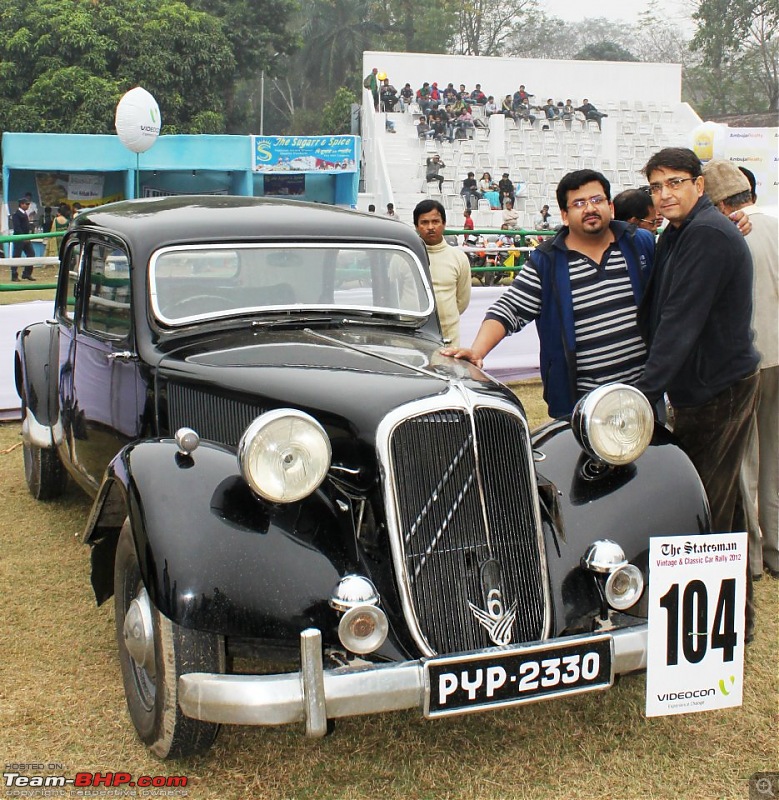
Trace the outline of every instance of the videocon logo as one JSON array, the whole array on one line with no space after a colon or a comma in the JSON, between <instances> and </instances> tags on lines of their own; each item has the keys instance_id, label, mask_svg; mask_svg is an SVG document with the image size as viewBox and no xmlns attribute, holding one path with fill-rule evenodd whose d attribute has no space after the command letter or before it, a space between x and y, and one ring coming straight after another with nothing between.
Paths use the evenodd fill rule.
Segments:
<instances>
[{"instance_id":1,"label":"videocon logo","mask_svg":"<svg viewBox=\"0 0 779 800\"><path fill-rule=\"evenodd\" d=\"M728 696L732 690L735 685L735 676L731 675L728 680L722 679L719 680L719 690L724 696Z\"/></svg>"}]
</instances>

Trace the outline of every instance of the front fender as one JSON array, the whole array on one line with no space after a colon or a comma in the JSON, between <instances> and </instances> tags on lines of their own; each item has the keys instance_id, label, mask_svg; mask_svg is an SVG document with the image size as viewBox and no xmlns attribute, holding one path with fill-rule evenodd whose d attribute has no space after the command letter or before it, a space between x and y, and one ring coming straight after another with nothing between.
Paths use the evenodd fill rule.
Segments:
<instances>
[{"instance_id":1,"label":"front fender","mask_svg":"<svg viewBox=\"0 0 779 800\"><path fill-rule=\"evenodd\" d=\"M40 322L28 326L17 333L14 370L15 386L26 413L23 420L23 435L28 442L43 449L55 447L62 441L62 435L57 398L58 326L51 322Z\"/></svg>"},{"instance_id":2,"label":"front fender","mask_svg":"<svg viewBox=\"0 0 779 800\"><path fill-rule=\"evenodd\" d=\"M599 474L591 468L593 463L582 450L567 423L558 420L534 432L533 447L537 451L542 500L547 497L546 549L551 583L557 595L555 602L558 630L574 627L590 613L597 613L599 600L592 577L580 567L580 560L590 542L604 538L616 541L621 545L628 560L641 568L647 574L649 536L704 533L711 529L707 496L697 472L670 432L657 425L652 442L640 459L625 467L608 467ZM643 601L629 613L645 614L646 591Z\"/></svg>"},{"instance_id":3,"label":"front fender","mask_svg":"<svg viewBox=\"0 0 779 800\"><path fill-rule=\"evenodd\" d=\"M113 565L116 541L124 514L130 519L143 581L151 599L163 614L184 627L217 632L223 635L296 641L302 629L315 626L325 633L333 631L337 620L327 601L335 584L348 570L347 548L339 528L336 511L322 493L316 493L300 503L285 505L267 504L252 493L241 476L234 451L214 443L203 443L190 455L181 454L173 440L152 440L125 447L110 464L94 505L84 540L92 546L92 580L98 602L106 600L113 593Z\"/></svg>"}]
</instances>

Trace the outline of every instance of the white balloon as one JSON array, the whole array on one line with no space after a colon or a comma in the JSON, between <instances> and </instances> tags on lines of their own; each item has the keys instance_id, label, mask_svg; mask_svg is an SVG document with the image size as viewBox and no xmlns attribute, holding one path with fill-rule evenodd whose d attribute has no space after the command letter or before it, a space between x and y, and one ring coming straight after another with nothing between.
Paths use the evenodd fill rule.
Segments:
<instances>
[{"instance_id":1,"label":"white balloon","mask_svg":"<svg viewBox=\"0 0 779 800\"><path fill-rule=\"evenodd\" d=\"M147 91L141 87L135 87L124 95L117 104L115 118L115 125L118 136L123 145L133 152L138 153L144 152L153 146L160 132L161 126L161 114L155 98Z\"/></svg>"}]
</instances>

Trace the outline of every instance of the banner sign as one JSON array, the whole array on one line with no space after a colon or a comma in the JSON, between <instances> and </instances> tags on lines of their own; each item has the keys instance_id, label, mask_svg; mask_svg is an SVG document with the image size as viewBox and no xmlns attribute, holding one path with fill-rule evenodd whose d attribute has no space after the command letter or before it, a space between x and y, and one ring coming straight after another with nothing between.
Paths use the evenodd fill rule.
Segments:
<instances>
[{"instance_id":1,"label":"banner sign","mask_svg":"<svg viewBox=\"0 0 779 800\"><path fill-rule=\"evenodd\" d=\"M657 716L690 713L742 705L747 555L747 533L738 533L659 537L650 538L649 575L648 657L646 685L646 716Z\"/></svg>"},{"instance_id":2,"label":"banner sign","mask_svg":"<svg viewBox=\"0 0 779 800\"><path fill-rule=\"evenodd\" d=\"M77 173L49 173L37 172L35 176L39 199L41 206L56 209L59 204L64 202L72 205L76 201L83 207L92 207L123 199L123 194L119 193L109 196L104 196L104 178L103 174Z\"/></svg>"},{"instance_id":3,"label":"banner sign","mask_svg":"<svg viewBox=\"0 0 779 800\"><path fill-rule=\"evenodd\" d=\"M252 136L253 160L253 170L259 172L354 172L357 167L357 136Z\"/></svg>"}]
</instances>

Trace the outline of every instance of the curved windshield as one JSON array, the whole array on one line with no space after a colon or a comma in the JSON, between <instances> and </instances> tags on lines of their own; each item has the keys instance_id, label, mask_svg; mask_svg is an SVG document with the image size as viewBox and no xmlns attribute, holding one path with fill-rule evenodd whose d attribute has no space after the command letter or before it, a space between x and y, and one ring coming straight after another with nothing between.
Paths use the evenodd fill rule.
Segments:
<instances>
[{"instance_id":1,"label":"curved windshield","mask_svg":"<svg viewBox=\"0 0 779 800\"><path fill-rule=\"evenodd\" d=\"M254 313L306 310L331 310L346 314L389 314L413 321L425 319L434 308L433 295L420 263L412 252L399 247L379 245L307 244L288 245L199 245L164 248L152 256L149 273L151 302L155 316L164 324L174 326L201 320Z\"/></svg>"}]
</instances>

